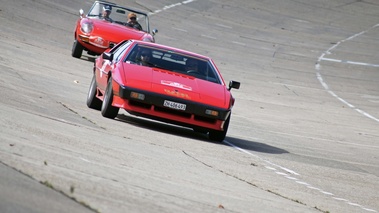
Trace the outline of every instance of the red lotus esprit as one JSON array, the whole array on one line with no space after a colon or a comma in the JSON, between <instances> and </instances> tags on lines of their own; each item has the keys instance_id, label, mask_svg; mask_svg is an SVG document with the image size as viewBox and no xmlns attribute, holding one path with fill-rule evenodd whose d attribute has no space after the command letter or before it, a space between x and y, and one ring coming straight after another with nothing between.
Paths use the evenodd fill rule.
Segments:
<instances>
[{"instance_id":1,"label":"red lotus esprit","mask_svg":"<svg viewBox=\"0 0 379 213\"><path fill-rule=\"evenodd\" d=\"M105 117L113 119L117 116L120 108L124 109L131 114L191 128L195 131L209 134L209 140L223 141L227 132L231 116L231 111L235 101L231 93L231 88L239 89L240 83L232 80L227 87L219 71L211 58L183 50L154 43L135 40L126 40L118 44L113 48L104 52L94 62L94 73L87 97L87 106L94 109L101 110L101 114Z\"/></svg>"},{"instance_id":2,"label":"red lotus esprit","mask_svg":"<svg viewBox=\"0 0 379 213\"><path fill-rule=\"evenodd\" d=\"M131 39L155 42L154 35L159 31L155 29L150 33L149 17L146 13L129 8L120 6L116 4L104 1L95 1L92 6L87 15L84 15L84 12L81 8L79 11L80 17L77 21L74 36L74 41L72 49L72 56L76 58L80 58L83 51L87 51L91 55L99 55L107 49L112 47L123 40ZM128 22L128 16L132 15L136 17L135 20L139 23L139 27Z\"/></svg>"}]
</instances>

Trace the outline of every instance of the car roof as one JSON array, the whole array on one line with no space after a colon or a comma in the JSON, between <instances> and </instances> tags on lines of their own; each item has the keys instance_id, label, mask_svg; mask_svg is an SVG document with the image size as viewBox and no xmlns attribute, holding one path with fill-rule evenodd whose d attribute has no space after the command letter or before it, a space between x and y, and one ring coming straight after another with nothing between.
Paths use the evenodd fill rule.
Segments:
<instances>
[{"instance_id":1,"label":"car roof","mask_svg":"<svg viewBox=\"0 0 379 213\"><path fill-rule=\"evenodd\" d=\"M149 46L159 48L171 50L175 52L179 52L184 54L193 56L198 58L202 58L204 60L211 60L211 58L207 56L206 56L196 53L181 49L170 46L165 45L161 44L148 42L144 41L136 40L130 40L134 43L141 44L145 46Z\"/></svg>"}]
</instances>

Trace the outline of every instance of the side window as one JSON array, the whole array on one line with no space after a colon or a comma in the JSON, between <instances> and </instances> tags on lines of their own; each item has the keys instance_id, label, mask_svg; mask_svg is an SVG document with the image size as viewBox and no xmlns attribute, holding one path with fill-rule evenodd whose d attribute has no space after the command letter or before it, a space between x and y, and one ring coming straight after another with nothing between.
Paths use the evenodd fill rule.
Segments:
<instances>
[{"instance_id":1,"label":"side window","mask_svg":"<svg viewBox=\"0 0 379 213\"><path fill-rule=\"evenodd\" d=\"M117 49L113 51L113 61L116 62L120 61L120 60L123 55L123 54L130 45L132 43L128 41L129 42L126 42L118 47Z\"/></svg>"}]
</instances>

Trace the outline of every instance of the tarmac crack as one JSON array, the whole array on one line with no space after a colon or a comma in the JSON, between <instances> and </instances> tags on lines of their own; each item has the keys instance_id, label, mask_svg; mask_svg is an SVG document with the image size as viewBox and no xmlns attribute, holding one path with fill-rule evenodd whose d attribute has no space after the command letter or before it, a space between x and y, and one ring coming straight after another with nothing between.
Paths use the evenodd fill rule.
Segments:
<instances>
[{"instance_id":1,"label":"tarmac crack","mask_svg":"<svg viewBox=\"0 0 379 213\"><path fill-rule=\"evenodd\" d=\"M69 107L65 104L61 102L57 102L60 104L65 108L72 112L73 113L79 116L83 119L97 126L102 129L106 130L107 129L103 127L98 125L97 123L86 117L81 115L77 112L71 108Z\"/></svg>"},{"instance_id":2,"label":"tarmac crack","mask_svg":"<svg viewBox=\"0 0 379 213\"><path fill-rule=\"evenodd\" d=\"M216 168L202 161L182 150L182 151L185 155L202 164L205 165L205 166L218 171L219 172L243 182L249 185L277 196L293 202L306 206L308 206L307 204L300 201L299 200L287 197L277 192L275 192L269 189L264 189L264 188L257 185L241 178L237 176ZM326 211L321 209L317 207L313 207L317 210L324 213L329 213L329 211ZM253 166L255 166L254 164Z\"/></svg>"}]
</instances>

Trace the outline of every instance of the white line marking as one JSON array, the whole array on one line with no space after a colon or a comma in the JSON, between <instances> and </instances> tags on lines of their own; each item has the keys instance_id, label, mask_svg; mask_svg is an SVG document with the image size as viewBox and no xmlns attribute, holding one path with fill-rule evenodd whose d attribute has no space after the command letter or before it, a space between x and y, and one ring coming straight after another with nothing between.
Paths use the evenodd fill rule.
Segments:
<instances>
[{"instance_id":1,"label":"white line marking","mask_svg":"<svg viewBox=\"0 0 379 213\"><path fill-rule=\"evenodd\" d=\"M297 178L289 176L286 176L286 178L293 180L299 180Z\"/></svg>"},{"instance_id":2,"label":"white line marking","mask_svg":"<svg viewBox=\"0 0 379 213\"><path fill-rule=\"evenodd\" d=\"M161 9L165 10L178 6L179 6L183 3L175 3L177 4L172 4L164 7Z\"/></svg>"},{"instance_id":3,"label":"white line marking","mask_svg":"<svg viewBox=\"0 0 379 213\"><path fill-rule=\"evenodd\" d=\"M327 195L332 195L334 194L329 192L323 191L320 192Z\"/></svg>"},{"instance_id":4,"label":"white line marking","mask_svg":"<svg viewBox=\"0 0 379 213\"><path fill-rule=\"evenodd\" d=\"M239 42L235 41L232 41L232 43L243 46L247 46L245 45L247 44Z\"/></svg>"},{"instance_id":5,"label":"white line marking","mask_svg":"<svg viewBox=\"0 0 379 213\"><path fill-rule=\"evenodd\" d=\"M216 41L217 38L212 36L201 34L201 36L206 38L215 39Z\"/></svg>"},{"instance_id":6,"label":"white line marking","mask_svg":"<svg viewBox=\"0 0 379 213\"><path fill-rule=\"evenodd\" d=\"M365 116L366 117L371 119L377 122L379 122L379 118L377 118L362 110L357 108L353 105L351 104L347 101L339 97L339 96L329 89L329 87L325 82L322 77L320 73L321 67L320 62L323 61L329 61L341 63L347 63L359 65L375 67L379 67L379 65L375 64L362 63L360 62L344 61L336 59L327 58L323 57L327 54L330 54L331 51L337 47L342 43L353 39L361 35L374 28L379 26L379 24L377 24L365 31L358 33L338 42L323 53L322 54L318 59L316 63L315 68L317 71L316 76L317 74L317 78L326 91L334 97L341 101L341 102L345 104L359 113Z\"/></svg>"},{"instance_id":7,"label":"white line marking","mask_svg":"<svg viewBox=\"0 0 379 213\"><path fill-rule=\"evenodd\" d=\"M333 199L337 199L336 200L348 202L349 201L343 198L333 197Z\"/></svg>"},{"instance_id":8,"label":"white line marking","mask_svg":"<svg viewBox=\"0 0 379 213\"><path fill-rule=\"evenodd\" d=\"M287 174L282 172L275 172L275 173L280 175L287 176Z\"/></svg>"},{"instance_id":9,"label":"white line marking","mask_svg":"<svg viewBox=\"0 0 379 213\"><path fill-rule=\"evenodd\" d=\"M308 183L303 181L300 181L296 178L288 176L286 173L277 171L275 167L270 167L274 166L283 170L297 175L300 176L299 174L291 170L263 159L257 155L254 154L231 143L225 140L223 142L236 149L244 153L252 156L266 163L271 165L271 166L267 166L266 164L265 168L273 171L277 174L285 177L291 180L293 180L297 183L306 186L307 188L316 190L325 195L329 196L333 196L334 194L330 192L325 191L319 188L312 186ZM364 206L355 203L351 203L351 202L343 198L331 197L334 199L339 201L343 201L347 203L352 206L356 206L359 207L364 210L372 212L377 212L376 210L363 207Z\"/></svg>"},{"instance_id":10,"label":"white line marking","mask_svg":"<svg viewBox=\"0 0 379 213\"><path fill-rule=\"evenodd\" d=\"M264 167L270 170L277 170L275 168L267 166Z\"/></svg>"},{"instance_id":11,"label":"white line marking","mask_svg":"<svg viewBox=\"0 0 379 213\"><path fill-rule=\"evenodd\" d=\"M374 67L379 67L379 64L374 64L359 62L351 61L347 61L336 59L322 57L320 60L325 61L330 61L334 62L343 63L357 65L365 66Z\"/></svg>"},{"instance_id":12,"label":"white line marking","mask_svg":"<svg viewBox=\"0 0 379 213\"><path fill-rule=\"evenodd\" d=\"M329 58L325 58L323 57L319 60L327 61L338 62L342 62L342 60L333 59Z\"/></svg>"},{"instance_id":13,"label":"white line marking","mask_svg":"<svg viewBox=\"0 0 379 213\"><path fill-rule=\"evenodd\" d=\"M189 32L187 30L179 28L172 27L173 29L184 32Z\"/></svg>"},{"instance_id":14,"label":"white line marking","mask_svg":"<svg viewBox=\"0 0 379 213\"><path fill-rule=\"evenodd\" d=\"M316 187L311 186L307 186L308 188L313 189L319 191L321 191L321 189Z\"/></svg>"},{"instance_id":15,"label":"white line marking","mask_svg":"<svg viewBox=\"0 0 379 213\"><path fill-rule=\"evenodd\" d=\"M233 28L230 26L225 25L221 24L217 24L215 25L221 27L231 29Z\"/></svg>"},{"instance_id":16,"label":"white line marking","mask_svg":"<svg viewBox=\"0 0 379 213\"><path fill-rule=\"evenodd\" d=\"M183 4L187 4L195 1L197 0L187 0L185 1L184 1L176 3L169 5L164 6L162 9L155 10L154 12L148 14L150 15L154 15L156 14L172 8L183 5Z\"/></svg>"},{"instance_id":17,"label":"white line marking","mask_svg":"<svg viewBox=\"0 0 379 213\"><path fill-rule=\"evenodd\" d=\"M80 159L86 162L90 163L91 161L88 160L84 158L80 157Z\"/></svg>"},{"instance_id":18,"label":"white line marking","mask_svg":"<svg viewBox=\"0 0 379 213\"><path fill-rule=\"evenodd\" d=\"M250 152L239 147L225 140L223 142L236 149L242 152L255 157L273 166L275 166L283 170L292 174L300 176L299 174L291 170L281 166L275 164L267 160L263 160L262 158L256 155L255 155ZM330 53L330 50L334 49L336 47L341 43L339 42L331 48L320 56L316 64L316 70L317 70L321 69L320 62L327 53ZM327 195L334 195L331 193L325 192L318 188L311 186L305 182L301 182L299 183L304 183L308 188L318 190L324 193L324 194L327 193ZM317 74L318 78L322 85L326 85L325 86L324 88L328 90L327 88L328 88L327 84L323 81L321 74L318 72ZM377 212L376 210L370 209L364 207L359 205L362 209L367 210L365 211ZM196 1L197 0L187 0L182 2L182 4L186 4ZM180 3L176 3L178 4L173 4L176 6L169 6L163 8L173 8L173 7L181 5ZM276 171L276 169L272 167L268 166L265 166L267 169ZM298 183L297 178L290 177L287 175L285 175L285 177L290 179L296 180ZM162 12L162 10L157 10L153 13L150 13L153 15L157 13ZM356 35L351 37L345 40L349 40L353 38L359 34ZM91 162L83 158L80 158L83 160L89 162ZM337 200L343 198L338 198L332 197ZM378 24L373 27L375 27L379 26L379 24ZM347 201L348 200L344 199L343 200ZM284 174L286 173L281 173Z\"/></svg>"},{"instance_id":19,"label":"white line marking","mask_svg":"<svg viewBox=\"0 0 379 213\"><path fill-rule=\"evenodd\" d=\"M360 204L348 202L348 204L353 206L357 206L361 207L361 205L358 205Z\"/></svg>"},{"instance_id":20,"label":"white line marking","mask_svg":"<svg viewBox=\"0 0 379 213\"><path fill-rule=\"evenodd\" d=\"M307 185L305 186L311 185L307 183L302 181L297 181L295 182L302 185Z\"/></svg>"},{"instance_id":21,"label":"white line marking","mask_svg":"<svg viewBox=\"0 0 379 213\"><path fill-rule=\"evenodd\" d=\"M182 2L184 4L186 4L190 3L197 0L187 0Z\"/></svg>"}]
</instances>

